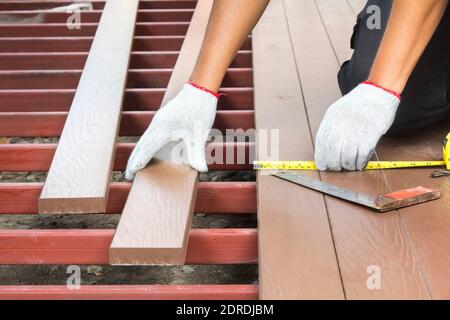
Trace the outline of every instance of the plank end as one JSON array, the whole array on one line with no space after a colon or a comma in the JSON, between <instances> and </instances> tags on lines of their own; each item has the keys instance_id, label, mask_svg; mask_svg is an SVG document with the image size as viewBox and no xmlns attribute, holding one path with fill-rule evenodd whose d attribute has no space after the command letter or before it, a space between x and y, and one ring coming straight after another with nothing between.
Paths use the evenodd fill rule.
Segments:
<instances>
[{"instance_id":1,"label":"plank end","mask_svg":"<svg viewBox=\"0 0 450 320\"><path fill-rule=\"evenodd\" d=\"M75 214L98 213L105 213L106 211L107 201L106 197L84 198L45 198L41 197L39 200L38 210L40 214Z\"/></svg>"},{"instance_id":2,"label":"plank end","mask_svg":"<svg viewBox=\"0 0 450 320\"><path fill-rule=\"evenodd\" d=\"M156 265L160 266L177 265L181 265L185 264L186 258L186 251L187 246L176 248L128 248L110 247L109 252L109 265L116 265L125 266L134 265Z\"/></svg>"},{"instance_id":3,"label":"plank end","mask_svg":"<svg viewBox=\"0 0 450 320\"><path fill-rule=\"evenodd\" d=\"M119 222L110 249L110 264L117 265L163 265L184 264L186 251L196 196L198 177L198 172L186 165L179 165L156 159L151 165L137 173Z\"/></svg>"}]
</instances>

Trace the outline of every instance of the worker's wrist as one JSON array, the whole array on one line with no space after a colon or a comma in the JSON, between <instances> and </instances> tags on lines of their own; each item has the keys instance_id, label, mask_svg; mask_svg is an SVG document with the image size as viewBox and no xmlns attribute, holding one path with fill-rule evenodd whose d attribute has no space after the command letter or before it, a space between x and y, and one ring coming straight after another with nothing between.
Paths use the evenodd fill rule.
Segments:
<instances>
[{"instance_id":1,"label":"worker's wrist","mask_svg":"<svg viewBox=\"0 0 450 320\"><path fill-rule=\"evenodd\" d=\"M396 76L385 71L377 71L372 70L368 77L367 81L374 83L382 87L397 93L401 95L405 87L408 79L403 76Z\"/></svg>"},{"instance_id":2,"label":"worker's wrist","mask_svg":"<svg viewBox=\"0 0 450 320\"><path fill-rule=\"evenodd\" d=\"M367 81L362 82L362 84L369 85L375 87L388 93L394 96L400 100L401 100L401 95L398 91L392 90L380 84L370 80L365 80Z\"/></svg>"},{"instance_id":3,"label":"worker's wrist","mask_svg":"<svg viewBox=\"0 0 450 320\"><path fill-rule=\"evenodd\" d=\"M187 84L200 90L210 94L217 98L217 99L221 97L219 96L225 95L222 93L220 93L216 91L210 89L195 82L191 80L187 81Z\"/></svg>"}]
</instances>

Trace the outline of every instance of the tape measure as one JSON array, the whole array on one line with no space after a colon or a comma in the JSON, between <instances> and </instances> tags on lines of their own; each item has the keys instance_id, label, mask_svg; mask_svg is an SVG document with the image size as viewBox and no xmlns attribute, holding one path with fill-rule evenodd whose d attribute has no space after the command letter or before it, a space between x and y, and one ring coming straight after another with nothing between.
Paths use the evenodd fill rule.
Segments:
<instances>
[{"instance_id":1,"label":"tape measure","mask_svg":"<svg viewBox=\"0 0 450 320\"><path fill-rule=\"evenodd\" d=\"M436 167L445 166L450 171L450 132L443 142L443 160L439 161L370 161L365 168L365 170L395 169L402 168L427 167ZM318 170L314 161L254 161L253 166L255 170Z\"/></svg>"},{"instance_id":2,"label":"tape measure","mask_svg":"<svg viewBox=\"0 0 450 320\"><path fill-rule=\"evenodd\" d=\"M254 161L253 165L255 170L318 170L314 161ZM365 168L365 170L394 169L400 168L423 167L432 167L445 166L445 161L372 161L374 162L369 162Z\"/></svg>"}]
</instances>

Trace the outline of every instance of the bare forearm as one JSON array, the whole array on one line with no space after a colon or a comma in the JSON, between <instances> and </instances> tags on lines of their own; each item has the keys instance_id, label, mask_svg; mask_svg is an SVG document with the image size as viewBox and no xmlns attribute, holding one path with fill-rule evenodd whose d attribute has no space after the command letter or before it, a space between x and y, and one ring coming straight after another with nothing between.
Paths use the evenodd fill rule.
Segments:
<instances>
[{"instance_id":1,"label":"bare forearm","mask_svg":"<svg viewBox=\"0 0 450 320\"><path fill-rule=\"evenodd\" d=\"M215 0L213 7L204 42L195 68L191 77L192 81L198 84L214 91L218 91L226 71L236 54L264 11L270 0Z\"/></svg>"},{"instance_id":2,"label":"bare forearm","mask_svg":"<svg viewBox=\"0 0 450 320\"><path fill-rule=\"evenodd\" d=\"M439 24L449 0L422 0L418 1L404 0L394 0L389 22L370 74L369 80L397 92L402 92L412 72Z\"/></svg>"}]
</instances>

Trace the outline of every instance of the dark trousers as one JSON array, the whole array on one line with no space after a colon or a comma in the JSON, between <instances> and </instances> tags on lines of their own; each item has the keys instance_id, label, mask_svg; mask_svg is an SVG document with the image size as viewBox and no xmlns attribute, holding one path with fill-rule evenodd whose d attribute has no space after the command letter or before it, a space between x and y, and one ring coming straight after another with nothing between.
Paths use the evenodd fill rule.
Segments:
<instances>
[{"instance_id":1,"label":"dark trousers","mask_svg":"<svg viewBox=\"0 0 450 320\"><path fill-rule=\"evenodd\" d=\"M439 26L432 39L411 75L402 95L402 100L393 125L387 135L404 134L442 121L450 129L450 5L449 5ZM351 41L351 45L354 50L351 60L344 63L338 75L339 86L343 94L347 94L361 82L367 79L385 30L392 6L392 0L369 0L362 12L358 16L357 23L354 28L354 32ZM381 10L381 29L369 29L367 22L373 23L372 12L367 13L367 8L376 4Z\"/></svg>"}]
</instances>

